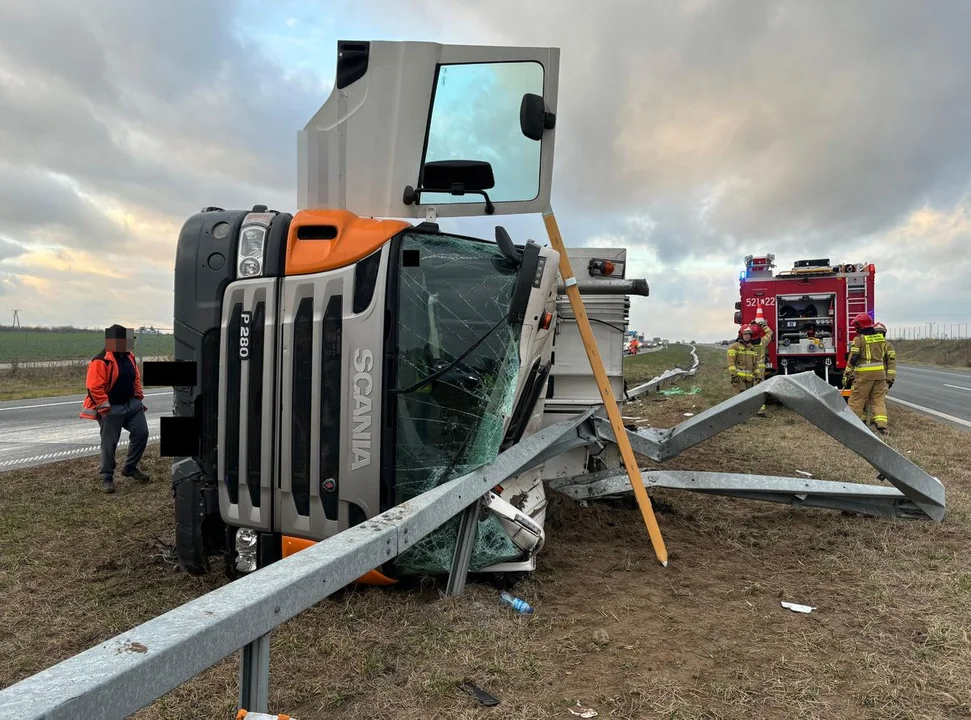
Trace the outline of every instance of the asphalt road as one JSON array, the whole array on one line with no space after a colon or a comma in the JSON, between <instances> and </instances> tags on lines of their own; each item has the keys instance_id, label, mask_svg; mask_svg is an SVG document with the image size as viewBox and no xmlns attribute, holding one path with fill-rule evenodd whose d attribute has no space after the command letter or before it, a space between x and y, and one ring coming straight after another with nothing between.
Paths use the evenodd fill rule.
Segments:
<instances>
[{"instance_id":1,"label":"asphalt road","mask_svg":"<svg viewBox=\"0 0 971 720\"><path fill-rule=\"evenodd\" d=\"M80 419L79 415L84 395L0 402L0 472L35 466L72 458L99 455L99 435L97 422ZM172 414L172 390L146 391L145 400L151 442L158 440L160 416ZM128 433L123 431L119 448L127 446ZM91 469L97 475L96 463Z\"/></svg>"},{"instance_id":2,"label":"asphalt road","mask_svg":"<svg viewBox=\"0 0 971 720\"><path fill-rule=\"evenodd\" d=\"M954 369L943 369L901 364L897 364L897 378L888 396L892 427L892 405L897 404L917 410L948 424L966 429L971 429L971 372Z\"/></svg>"}]
</instances>

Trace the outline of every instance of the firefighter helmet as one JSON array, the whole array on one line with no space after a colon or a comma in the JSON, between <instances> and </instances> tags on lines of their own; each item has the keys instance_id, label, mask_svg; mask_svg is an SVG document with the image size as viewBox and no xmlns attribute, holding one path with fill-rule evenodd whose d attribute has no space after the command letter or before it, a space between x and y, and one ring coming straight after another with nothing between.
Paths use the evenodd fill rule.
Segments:
<instances>
[{"instance_id":1,"label":"firefighter helmet","mask_svg":"<svg viewBox=\"0 0 971 720\"><path fill-rule=\"evenodd\" d=\"M881 322L876 322L873 326L875 330L876 330L883 334L886 334L887 330L886 326Z\"/></svg>"},{"instance_id":2,"label":"firefighter helmet","mask_svg":"<svg viewBox=\"0 0 971 720\"><path fill-rule=\"evenodd\" d=\"M860 313L853 319L853 324L858 328L868 328L873 327L873 321L869 314L865 313Z\"/></svg>"},{"instance_id":3,"label":"firefighter helmet","mask_svg":"<svg viewBox=\"0 0 971 720\"><path fill-rule=\"evenodd\" d=\"M746 334L753 335L753 330L751 325L744 325L740 328L739 335L740 337Z\"/></svg>"}]
</instances>

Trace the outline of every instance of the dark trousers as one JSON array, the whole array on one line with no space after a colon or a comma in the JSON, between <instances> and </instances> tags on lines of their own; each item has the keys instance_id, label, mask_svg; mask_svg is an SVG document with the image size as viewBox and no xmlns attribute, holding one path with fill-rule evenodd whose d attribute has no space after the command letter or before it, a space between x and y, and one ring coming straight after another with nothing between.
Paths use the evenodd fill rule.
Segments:
<instances>
[{"instance_id":1,"label":"dark trousers","mask_svg":"<svg viewBox=\"0 0 971 720\"><path fill-rule=\"evenodd\" d=\"M127 456L124 467L124 472L130 472L135 469L146 449L149 433L144 407L140 400L133 398L123 405L112 405L108 414L98 417L101 437L101 452L100 473L103 479L113 478L116 463L115 456L122 430L129 431L129 443Z\"/></svg>"}]
</instances>

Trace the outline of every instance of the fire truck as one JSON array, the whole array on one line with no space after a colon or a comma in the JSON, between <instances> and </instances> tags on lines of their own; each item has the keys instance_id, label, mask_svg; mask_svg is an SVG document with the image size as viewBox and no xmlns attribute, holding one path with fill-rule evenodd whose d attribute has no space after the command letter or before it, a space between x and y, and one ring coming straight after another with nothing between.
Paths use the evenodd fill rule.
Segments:
<instances>
[{"instance_id":1,"label":"fire truck","mask_svg":"<svg viewBox=\"0 0 971 720\"><path fill-rule=\"evenodd\" d=\"M874 288L875 266L868 262L836 264L827 259L796 260L791 270L773 273L775 255L768 254L763 256L748 256L744 258L745 268L739 275L740 299L735 305L734 321L736 325L751 324L761 313L772 332L772 339L767 348L766 359L766 376L812 371L835 386L840 386L852 343L856 334L852 320L859 312L874 316Z\"/></svg>"}]
</instances>

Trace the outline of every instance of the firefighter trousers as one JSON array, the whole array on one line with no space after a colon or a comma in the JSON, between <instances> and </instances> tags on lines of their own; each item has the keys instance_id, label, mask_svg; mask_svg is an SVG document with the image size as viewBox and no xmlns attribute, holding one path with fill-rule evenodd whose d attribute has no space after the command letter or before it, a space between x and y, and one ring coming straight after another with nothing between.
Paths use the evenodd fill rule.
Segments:
<instances>
[{"instance_id":1,"label":"firefighter trousers","mask_svg":"<svg viewBox=\"0 0 971 720\"><path fill-rule=\"evenodd\" d=\"M731 378L731 385L736 395L754 386L754 379L744 379L736 376Z\"/></svg>"},{"instance_id":2,"label":"firefighter trousers","mask_svg":"<svg viewBox=\"0 0 971 720\"><path fill-rule=\"evenodd\" d=\"M854 379L848 403L851 409L860 419L865 421L865 411L868 404L874 422L878 428L887 428L888 422L888 414L886 404L886 398L888 391L888 382L884 379L870 379L857 375Z\"/></svg>"},{"instance_id":3,"label":"firefighter trousers","mask_svg":"<svg viewBox=\"0 0 971 720\"><path fill-rule=\"evenodd\" d=\"M752 388L755 384L754 379L744 379L737 377L731 378L731 383L735 396L746 390ZM760 415L764 415L766 408L764 403L758 411Z\"/></svg>"}]
</instances>

